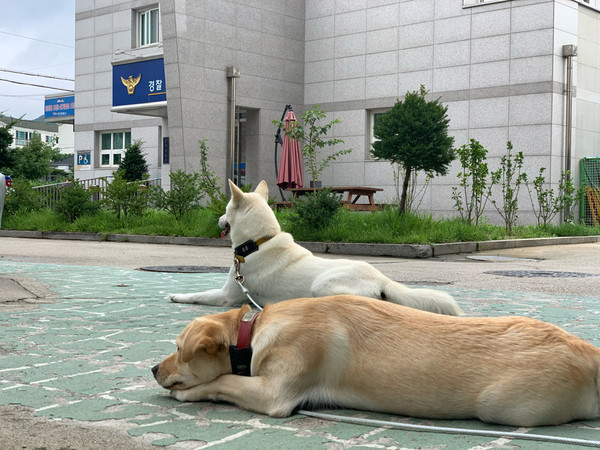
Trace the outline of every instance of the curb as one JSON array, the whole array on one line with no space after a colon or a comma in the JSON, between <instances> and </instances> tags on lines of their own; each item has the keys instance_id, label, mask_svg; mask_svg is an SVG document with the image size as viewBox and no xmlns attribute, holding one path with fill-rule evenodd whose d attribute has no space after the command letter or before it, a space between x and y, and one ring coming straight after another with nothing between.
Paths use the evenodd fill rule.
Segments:
<instances>
[{"instance_id":1,"label":"curb","mask_svg":"<svg viewBox=\"0 0 600 450\"><path fill-rule=\"evenodd\" d=\"M381 256L404 258L424 258L437 257L445 255L483 251L541 246L592 243L600 242L600 236L574 236L570 237L538 238L473 242L443 243L439 244L399 244L300 242L298 244L313 252L346 255ZM149 244L208 246L217 247L231 247L230 241L216 238L140 235L69 232L5 230L0 230L0 237L40 239L75 240L90 241L127 242Z\"/></svg>"}]
</instances>

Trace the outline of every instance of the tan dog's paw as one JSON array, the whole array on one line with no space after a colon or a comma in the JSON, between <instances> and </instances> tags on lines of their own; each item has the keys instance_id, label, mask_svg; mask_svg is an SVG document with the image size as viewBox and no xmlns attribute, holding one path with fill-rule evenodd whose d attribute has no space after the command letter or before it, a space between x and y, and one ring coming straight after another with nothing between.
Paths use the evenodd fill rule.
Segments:
<instances>
[{"instance_id":1,"label":"tan dog's paw","mask_svg":"<svg viewBox=\"0 0 600 450\"><path fill-rule=\"evenodd\" d=\"M192 401L189 397L189 390L170 390L170 395L177 400L181 402Z\"/></svg>"}]
</instances>

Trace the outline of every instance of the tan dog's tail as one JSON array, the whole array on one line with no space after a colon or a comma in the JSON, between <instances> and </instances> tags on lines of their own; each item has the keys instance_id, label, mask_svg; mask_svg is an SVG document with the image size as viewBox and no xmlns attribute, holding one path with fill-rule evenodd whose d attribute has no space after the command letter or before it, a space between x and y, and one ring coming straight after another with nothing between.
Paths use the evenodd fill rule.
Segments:
<instances>
[{"instance_id":1,"label":"tan dog's tail","mask_svg":"<svg viewBox=\"0 0 600 450\"><path fill-rule=\"evenodd\" d=\"M461 315L463 312L451 295L441 291L430 289L412 289L391 280L383 286L382 293L382 299L395 303L418 309L446 315Z\"/></svg>"}]
</instances>

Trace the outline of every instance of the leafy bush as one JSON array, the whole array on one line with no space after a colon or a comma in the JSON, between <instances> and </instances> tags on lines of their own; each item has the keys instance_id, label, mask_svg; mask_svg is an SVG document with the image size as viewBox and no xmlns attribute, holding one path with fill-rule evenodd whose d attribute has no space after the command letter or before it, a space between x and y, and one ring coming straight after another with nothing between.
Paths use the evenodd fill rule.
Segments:
<instances>
[{"instance_id":1,"label":"leafy bush","mask_svg":"<svg viewBox=\"0 0 600 450\"><path fill-rule=\"evenodd\" d=\"M187 173L180 169L175 172L169 173L171 186L170 191L166 191L159 186L152 187L150 191L150 196L152 204L157 208L167 211L175 216L176 220L180 220L191 210L199 206L199 202L205 196L200 186L200 176L196 173Z\"/></svg>"},{"instance_id":2,"label":"leafy bush","mask_svg":"<svg viewBox=\"0 0 600 450\"><path fill-rule=\"evenodd\" d=\"M116 214L117 218L120 218L122 213L125 217L130 213L139 215L147 205L148 197L148 189L143 185L137 182L127 182L119 171L116 171L112 182L108 183L102 191L104 205Z\"/></svg>"},{"instance_id":3,"label":"leafy bush","mask_svg":"<svg viewBox=\"0 0 600 450\"><path fill-rule=\"evenodd\" d=\"M223 191L221 187L221 180L211 168L208 163L208 148L206 139L199 139L200 151L200 160L201 168L199 176L200 176L200 186L203 192L205 192L208 197L207 207L212 213L214 217L218 218L224 214L229 199Z\"/></svg>"},{"instance_id":4,"label":"leafy bush","mask_svg":"<svg viewBox=\"0 0 600 450\"><path fill-rule=\"evenodd\" d=\"M329 226L336 215L342 204L340 195L333 194L330 189L316 190L314 195L312 194L306 195L293 200L293 207L290 213L293 219L292 223L300 227L319 229L323 229Z\"/></svg>"},{"instance_id":5,"label":"leafy bush","mask_svg":"<svg viewBox=\"0 0 600 450\"><path fill-rule=\"evenodd\" d=\"M91 215L97 212L100 208L100 203L92 200L93 191L88 189L76 180L61 189L60 195L53 209L56 214L62 218L72 223L80 217L84 215Z\"/></svg>"},{"instance_id":6,"label":"leafy bush","mask_svg":"<svg viewBox=\"0 0 600 450\"><path fill-rule=\"evenodd\" d=\"M4 207L4 215L8 216L18 213L26 213L38 210L42 208L41 197L38 191L31 188L33 184L29 181L24 179L14 179L12 188L7 188Z\"/></svg>"}]
</instances>

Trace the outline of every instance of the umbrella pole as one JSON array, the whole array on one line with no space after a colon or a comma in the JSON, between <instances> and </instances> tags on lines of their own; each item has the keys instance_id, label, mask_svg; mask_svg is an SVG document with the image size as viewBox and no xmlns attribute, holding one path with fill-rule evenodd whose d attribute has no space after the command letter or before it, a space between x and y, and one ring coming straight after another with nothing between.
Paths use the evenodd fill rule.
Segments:
<instances>
[{"instance_id":1,"label":"umbrella pole","mask_svg":"<svg viewBox=\"0 0 600 450\"><path fill-rule=\"evenodd\" d=\"M277 146L282 144L283 140L281 136L281 127L278 127L275 137L275 145L274 158L275 168L276 180L278 176L278 160L277 155L278 153ZM281 118L282 123L284 119L286 114L289 110L292 110L292 105L286 105ZM283 190L278 186L280 194L282 201L286 201L283 194Z\"/></svg>"}]
</instances>

